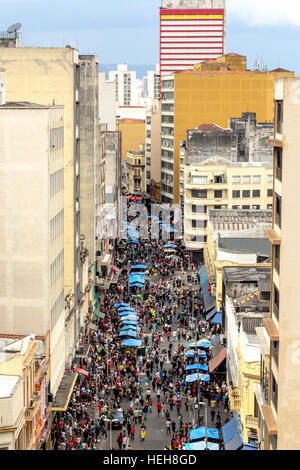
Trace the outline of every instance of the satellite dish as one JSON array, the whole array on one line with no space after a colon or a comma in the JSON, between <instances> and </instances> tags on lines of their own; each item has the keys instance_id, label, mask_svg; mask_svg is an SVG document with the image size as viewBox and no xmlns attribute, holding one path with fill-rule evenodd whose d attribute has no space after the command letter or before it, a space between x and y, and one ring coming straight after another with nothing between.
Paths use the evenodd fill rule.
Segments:
<instances>
[{"instance_id":1,"label":"satellite dish","mask_svg":"<svg viewBox=\"0 0 300 470\"><path fill-rule=\"evenodd\" d=\"M21 23L17 23L12 25L7 29L7 33L13 33L19 30L22 26L22 24Z\"/></svg>"}]
</instances>

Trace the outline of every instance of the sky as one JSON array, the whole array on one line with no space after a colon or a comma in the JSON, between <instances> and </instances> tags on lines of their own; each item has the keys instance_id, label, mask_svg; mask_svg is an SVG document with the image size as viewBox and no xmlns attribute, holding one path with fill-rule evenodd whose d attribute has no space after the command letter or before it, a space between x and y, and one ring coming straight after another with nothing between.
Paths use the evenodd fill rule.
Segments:
<instances>
[{"instance_id":1,"label":"sky","mask_svg":"<svg viewBox=\"0 0 300 470\"><path fill-rule=\"evenodd\" d=\"M0 0L0 30L5 30L12 24L18 22L23 24L21 31L24 46L63 47L68 44L78 49L81 54L96 54L99 58L99 62L105 64L115 64L125 62L129 64L154 64L158 62L159 42L159 8L162 0ZM255 60L271 69L280 67L295 71L300 76L300 0L226 0L227 9L226 20L226 53L233 52L248 56L248 68L252 68Z\"/></svg>"}]
</instances>

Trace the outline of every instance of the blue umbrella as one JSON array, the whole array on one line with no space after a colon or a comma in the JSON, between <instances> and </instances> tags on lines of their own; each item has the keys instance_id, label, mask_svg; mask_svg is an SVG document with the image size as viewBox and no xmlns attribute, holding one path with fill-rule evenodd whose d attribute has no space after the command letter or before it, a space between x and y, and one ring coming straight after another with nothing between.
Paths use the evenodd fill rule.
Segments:
<instances>
[{"instance_id":1,"label":"blue umbrella","mask_svg":"<svg viewBox=\"0 0 300 470\"><path fill-rule=\"evenodd\" d=\"M122 321L124 325L137 325L137 321L135 320L125 320L124 318L120 321Z\"/></svg>"},{"instance_id":2,"label":"blue umbrella","mask_svg":"<svg viewBox=\"0 0 300 470\"><path fill-rule=\"evenodd\" d=\"M189 370L200 369L198 370L208 371L208 367L207 365L197 364L189 364L191 365L186 365L185 369L188 371Z\"/></svg>"},{"instance_id":3,"label":"blue umbrella","mask_svg":"<svg viewBox=\"0 0 300 470\"><path fill-rule=\"evenodd\" d=\"M129 326L130 325L123 327L122 326L122 331L131 330L131 329L136 330L137 328L137 327L133 325Z\"/></svg>"},{"instance_id":4,"label":"blue umbrella","mask_svg":"<svg viewBox=\"0 0 300 470\"><path fill-rule=\"evenodd\" d=\"M130 288L133 287L142 288L145 286L142 284L134 283L136 284L130 284Z\"/></svg>"},{"instance_id":5,"label":"blue umbrella","mask_svg":"<svg viewBox=\"0 0 300 470\"><path fill-rule=\"evenodd\" d=\"M122 317L130 315L137 315L136 312L131 312L131 311L129 312L123 312L118 315L121 317Z\"/></svg>"},{"instance_id":6,"label":"blue umbrella","mask_svg":"<svg viewBox=\"0 0 300 470\"><path fill-rule=\"evenodd\" d=\"M135 315L129 315L124 317L123 316L122 321L125 320L135 320L135 321L137 320L137 316Z\"/></svg>"},{"instance_id":7,"label":"blue umbrella","mask_svg":"<svg viewBox=\"0 0 300 470\"><path fill-rule=\"evenodd\" d=\"M208 348L213 344L207 340L203 339L201 340L199 340L196 344L195 342L191 342L187 344L187 348L192 348L199 347Z\"/></svg>"},{"instance_id":8,"label":"blue umbrella","mask_svg":"<svg viewBox=\"0 0 300 470\"><path fill-rule=\"evenodd\" d=\"M117 303L113 306L116 308L122 307L126 307L129 305L126 303Z\"/></svg>"},{"instance_id":9,"label":"blue umbrella","mask_svg":"<svg viewBox=\"0 0 300 470\"><path fill-rule=\"evenodd\" d=\"M140 347L142 345L142 341L141 340L127 339L129 340L125 340L122 342L122 346L133 347Z\"/></svg>"},{"instance_id":10,"label":"blue umbrella","mask_svg":"<svg viewBox=\"0 0 300 470\"><path fill-rule=\"evenodd\" d=\"M207 429L204 426L190 430L190 440L193 441L198 440L205 439L207 432L207 439L210 439L219 440L219 433L218 429L214 428L207 428Z\"/></svg>"},{"instance_id":11,"label":"blue umbrella","mask_svg":"<svg viewBox=\"0 0 300 470\"><path fill-rule=\"evenodd\" d=\"M191 358L195 357L196 353L195 351L191 350L187 350L185 351L185 355L187 358ZM206 358L207 356L206 357L206 352L204 351L198 351L198 357L202 358Z\"/></svg>"},{"instance_id":12,"label":"blue umbrella","mask_svg":"<svg viewBox=\"0 0 300 470\"><path fill-rule=\"evenodd\" d=\"M133 265L132 264L131 269L143 269L147 270L149 268L145 265L139 264L135 265Z\"/></svg>"},{"instance_id":13,"label":"blue umbrella","mask_svg":"<svg viewBox=\"0 0 300 470\"><path fill-rule=\"evenodd\" d=\"M195 450L193 451L200 450L206 450L206 444L204 441L201 441L197 442L185 443L185 449L188 450ZM219 450L219 443L207 442L207 448L210 450Z\"/></svg>"},{"instance_id":14,"label":"blue umbrella","mask_svg":"<svg viewBox=\"0 0 300 470\"><path fill-rule=\"evenodd\" d=\"M119 335L119 336L126 337L124 336L128 337L127 336L132 338L136 338L137 336L137 332L135 331L129 330L127 331L121 331Z\"/></svg>"},{"instance_id":15,"label":"blue umbrella","mask_svg":"<svg viewBox=\"0 0 300 470\"><path fill-rule=\"evenodd\" d=\"M193 374L191 374L187 376L186 377L186 382L189 383L196 382L194 381L200 380L205 382L209 382L210 378L211 377L207 374L197 373Z\"/></svg>"},{"instance_id":16,"label":"blue umbrella","mask_svg":"<svg viewBox=\"0 0 300 470\"><path fill-rule=\"evenodd\" d=\"M119 307L119 312L128 311L132 311L136 310L132 307L121 307L120 309Z\"/></svg>"}]
</instances>

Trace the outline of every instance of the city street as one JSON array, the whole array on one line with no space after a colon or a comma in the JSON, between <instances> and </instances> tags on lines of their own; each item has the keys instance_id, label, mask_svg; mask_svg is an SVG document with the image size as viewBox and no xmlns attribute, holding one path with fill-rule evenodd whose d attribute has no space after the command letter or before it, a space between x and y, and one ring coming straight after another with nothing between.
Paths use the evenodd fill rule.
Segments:
<instances>
[{"instance_id":1,"label":"city street","mask_svg":"<svg viewBox=\"0 0 300 470\"><path fill-rule=\"evenodd\" d=\"M189 255L178 241L165 244L158 242L131 244L130 240L126 247L118 246L119 267L122 271L117 284L112 285L108 294L99 296L98 304L105 317L93 321L93 337L87 359L82 361L80 372L67 413L63 414L54 429L58 449L86 449L93 448L101 450L118 449L148 450L183 449L185 443L190 442L190 430L207 424L208 428L220 428L228 418L228 394L223 371L208 375L210 358L214 347L210 341L217 333L216 327L204 321L203 307L197 269L190 261ZM198 369L206 371L201 380L192 379L190 384L186 379ZM111 422L115 426L114 413L123 413L123 421L111 430ZM209 344L194 350L187 344L201 340ZM186 373L185 368L189 363L194 372ZM188 350L192 355L190 360L185 356ZM196 358L195 350L199 352L199 360Z\"/></svg>"}]
</instances>

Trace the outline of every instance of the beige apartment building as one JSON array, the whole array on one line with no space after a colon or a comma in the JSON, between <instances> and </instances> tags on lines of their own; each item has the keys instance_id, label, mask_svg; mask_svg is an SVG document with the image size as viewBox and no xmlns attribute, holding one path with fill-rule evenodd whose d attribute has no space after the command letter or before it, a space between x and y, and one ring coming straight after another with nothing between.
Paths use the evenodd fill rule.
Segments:
<instances>
[{"instance_id":1,"label":"beige apartment building","mask_svg":"<svg viewBox=\"0 0 300 470\"><path fill-rule=\"evenodd\" d=\"M137 152L133 151L128 151L126 157L127 187L129 194L140 194L145 192L145 152L144 145L140 145L140 151Z\"/></svg>"},{"instance_id":2,"label":"beige apartment building","mask_svg":"<svg viewBox=\"0 0 300 470\"><path fill-rule=\"evenodd\" d=\"M6 68L6 100L10 102L31 102L46 106L59 105L64 105L64 127L63 132L60 136L61 143L64 147L64 168L63 172L64 200L64 209L63 214L65 231L64 232L64 288L68 301L65 307L71 312L66 320L67 326L66 334L73 335L70 342L74 345L79 336L79 306L81 295L80 288L81 272L80 249L80 127L79 119L80 113L79 93L80 89L80 75L78 51L68 46L64 48L18 47L16 43L16 47L0 47L0 67ZM2 141L2 145L8 140L5 135L6 140ZM54 151L56 142L54 142L52 147ZM41 282L37 279L37 286ZM35 142L36 136L31 142ZM55 230L58 226L56 221ZM48 138L44 141L48 143Z\"/></svg>"},{"instance_id":3,"label":"beige apartment building","mask_svg":"<svg viewBox=\"0 0 300 470\"><path fill-rule=\"evenodd\" d=\"M259 163L249 163L233 162L220 157L208 159L200 165L185 164L184 169L184 241L187 248L195 252L203 250L207 242L208 210L213 209L231 209L264 210L272 208L273 171L271 165Z\"/></svg>"},{"instance_id":4,"label":"beige apartment building","mask_svg":"<svg viewBox=\"0 0 300 470\"><path fill-rule=\"evenodd\" d=\"M157 194L160 190L161 170L161 105L159 100L155 99L151 108L152 109L147 110L146 117L145 155L146 163L145 179L146 177L145 186L147 195L152 200L159 202L160 199Z\"/></svg>"},{"instance_id":5,"label":"beige apartment building","mask_svg":"<svg viewBox=\"0 0 300 470\"><path fill-rule=\"evenodd\" d=\"M65 323L64 300L64 109L60 106L49 107L27 102L8 102L0 107L0 212L2 229L0 233L0 271L1 279L0 296L1 336L34 334L45 340L50 333L50 392L55 394L64 374L65 364Z\"/></svg>"},{"instance_id":6,"label":"beige apartment building","mask_svg":"<svg viewBox=\"0 0 300 470\"><path fill-rule=\"evenodd\" d=\"M300 223L296 213L299 202L299 189L300 168L298 159L300 140L298 125L300 118L300 79L285 78L276 80L275 93L274 139L270 142L274 147L274 187L273 224L272 228L266 232L272 244L273 254L272 259L271 302L270 317L264 320L264 325L267 335L266 343L270 344L269 355L269 364L263 358L263 347L262 351L261 384L257 391L257 400L259 404L259 440L261 449L280 450L300 450L300 418L297 404L300 386L299 363L300 326L299 313L299 267L300 263L299 240Z\"/></svg>"}]
</instances>

